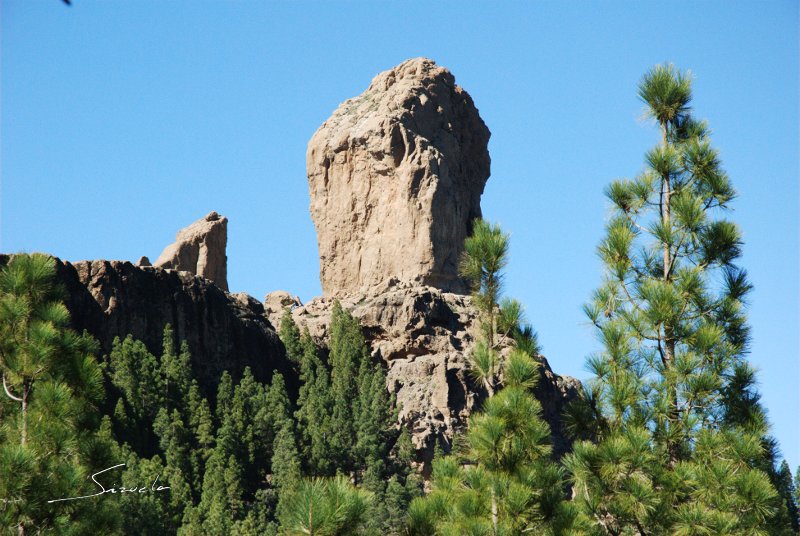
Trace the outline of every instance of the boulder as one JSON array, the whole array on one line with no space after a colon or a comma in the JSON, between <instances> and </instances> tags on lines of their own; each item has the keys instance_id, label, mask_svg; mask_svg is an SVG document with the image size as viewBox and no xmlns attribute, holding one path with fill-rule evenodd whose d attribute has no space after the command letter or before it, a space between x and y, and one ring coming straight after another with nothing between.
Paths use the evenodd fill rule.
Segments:
<instances>
[{"instance_id":1,"label":"boulder","mask_svg":"<svg viewBox=\"0 0 800 536\"><path fill-rule=\"evenodd\" d=\"M325 296L366 293L386 289L391 281L434 287L448 291L465 292L466 286L458 274L458 260L473 219L481 216L480 199L490 172L490 160L487 147L490 133L468 93L456 84L452 74L429 59L416 57L376 76L364 93L343 103L315 133L308 144L307 163L311 215L317 232L320 260L320 279Z\"/></svg>"},{"instance_id":2,"label":"boulder","mask_svg":"<svg viewBox=\"0 0 800 536\"><path fill-rule=\"evenodd\" d=\"M291 295L288 291L273 291L265 296L263 305L265 310L265 314L272 324L276 329L280 329L280 323L284 310L302 306L299 297Z\"/></svg>"},{"instance_id":3,"label":"boulder","mask_svg":"<svg viewBox=\"0 0 800 536\"><path fill-rule=\"evenodd\" d=\"M203 218L182 229L177 233L175 242L166 247L153 265L160 268L184 271L203 277L212 281L223 290L228 291L227 276L227 259L226 255L227 235L227 219L214 211Z\"/></svg>"}]
</instances>

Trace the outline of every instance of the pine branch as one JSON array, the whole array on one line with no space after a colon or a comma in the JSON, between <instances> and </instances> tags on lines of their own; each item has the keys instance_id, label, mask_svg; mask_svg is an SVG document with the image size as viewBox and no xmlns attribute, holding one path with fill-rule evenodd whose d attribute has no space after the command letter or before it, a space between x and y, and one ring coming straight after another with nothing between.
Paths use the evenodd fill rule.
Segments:
<instances>
[{"instance_id":1,"label":"pine branch","mask_svg":"<svg viewBox=\"0 0 800 536\"><path fill-rule=\"evenodd\" d=\"M17 397L11 393L7 385L6 379L5 372L3 372L2 377L2 381L4 390L7 396L13 400L18 401L16 402L21 402L24 400L21 398Z\"/></svg>"}]
</instances>

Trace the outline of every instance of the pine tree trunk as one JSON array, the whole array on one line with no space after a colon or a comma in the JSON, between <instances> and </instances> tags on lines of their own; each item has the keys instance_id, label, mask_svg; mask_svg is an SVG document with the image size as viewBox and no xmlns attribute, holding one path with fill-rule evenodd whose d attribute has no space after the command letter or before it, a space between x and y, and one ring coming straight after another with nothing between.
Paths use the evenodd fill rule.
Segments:
<instances>
[{"instance_id":1,"label":"pine tree trunk","mask_svg":"<svg viewBox=\"0 0 800 536\"><path fill-rule=\"evenodd\" d=\"M671 183L669 173L662 178L662 198L661 209L662 223L666 229L671 226L671 209L670 205ZM665 324L664 329L665 354L664 359L666 368L671 368L674 362L675 348L674 331L672 326ZM679 417L678 413L677 384L670 392L670 398L669 419L671 427L677 427ZM665 283L669 283L672 262L670 245L665 243L663 247L663 279ZM678 455L676 442L670 440L668 446L671 467L677 462ZM666 123L662 123L662 140L665 151L668 145L667 128Z\"/></svg>"},{"instance_id":2,"label":"pine tree trunk","mask_svg":"<svg viewBox=\"0 0 800 536\"><path fill-rule=\"evenodd\" d=\"M28 381L24 379L23 383L22 396L22 406L21 417L22 421L21 428L21 445L24 447L27 441L27 413L28 399L30 387Z\"/></svg>"},{"instance_id":3,"label":"pine tree trunk","mask_svg":"<svg viewBox=\"0 0 800 536\"><path fill-rule=\"evenodd\" d=\"M491 494L491 507L492 515L493 535L497 535L498 515L498 508L496 496L494 489L492 489Z\"/></svg>"}]
</instances>

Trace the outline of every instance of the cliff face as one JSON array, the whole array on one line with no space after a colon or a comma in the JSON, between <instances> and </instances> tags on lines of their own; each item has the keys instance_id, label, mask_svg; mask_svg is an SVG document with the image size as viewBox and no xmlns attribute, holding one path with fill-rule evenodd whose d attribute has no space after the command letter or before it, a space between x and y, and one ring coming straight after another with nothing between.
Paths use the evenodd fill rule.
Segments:
<instances>
[{"instance_id":1,"label":"cliff face","mask_svg":"<svg viewBox=\"0 0 800 536\"><path fill-rule=\"evenodd\" d=\"M284 348L266 317L261 303L245 294L227 294L211 281L190 273L149 267L137 267L129 262L96 260L76 262L57 261L57 277L68 293L66 304L71 314L73 327L80 331L85 329L99 341L104 353L109 353L114 337L123 338L129 334L145 343L152 353L160 356L163 330L166 324L171 324L178 339L187 341L192 354L192 363L195 375L206 392L213 393L223 371L228 370L236 379L248 365L258 379L269 380L276 369L284 374L291 389L296 385L295 373L286 361Z\"/></svg>"},{"instance_id":2,"label":"cliff face","mask_svg":"<svg viewBox=\"0 0 800 536\"><path fill-rule=\"evenodd\" d=\"M487 146L490 134L468 94L456 84L452 73L427 59L418 57L377 75L364 93L343 103L313 136L308 145L307 162L311 215L317 230L320 259L320 278L325 295L355 294L385 289L390 279L454 291L466 291L457 271L459 255L473 219L481 216L480 198L489 175L490 160Z\"/></svg>"}]
</instances>

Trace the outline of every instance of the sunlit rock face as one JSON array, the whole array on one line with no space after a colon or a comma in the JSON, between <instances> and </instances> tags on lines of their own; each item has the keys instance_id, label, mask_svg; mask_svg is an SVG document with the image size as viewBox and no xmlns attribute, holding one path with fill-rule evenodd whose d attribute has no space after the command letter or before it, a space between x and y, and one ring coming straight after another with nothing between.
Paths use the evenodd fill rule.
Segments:
<instances>
[{"instance_id":1,"label":"sunlit rock face","mask_svg":"<svg viewBox=\"0 0 800 536\"><path fill-rule=\"evenodd\" d=\"M179 231L176 236L176 241L165 248L153 266L160 268L186 271L213 281L223 290L228 291L227 274L227 258L226 254L227 238L227 227L228 219L215 212L211 212L206 216Z\"/></svg>"},{"instance_id":2,"label":"sunlit rock face","mask_svg":"<svg viewBox=\"0 0 800 536\"><path fill-rule=\"evenodd\" d=\"M490 133L468 93L456 84L452 74L429 59L416 57L376 76L365 92L344 102L310 139L307 154L307 170L311 199L310 210L317 231L320 259L320 278L325 295L361 294L384 289L391 283L400 282L431 286L447 291L464 292L467 288L458 274L459 256L473 219L481 216L480 199L490 172L490 160L487 147Z\"/></svg>"}]
</instances>

